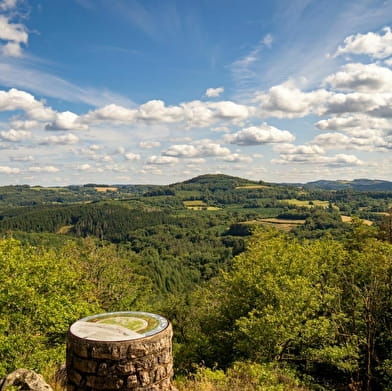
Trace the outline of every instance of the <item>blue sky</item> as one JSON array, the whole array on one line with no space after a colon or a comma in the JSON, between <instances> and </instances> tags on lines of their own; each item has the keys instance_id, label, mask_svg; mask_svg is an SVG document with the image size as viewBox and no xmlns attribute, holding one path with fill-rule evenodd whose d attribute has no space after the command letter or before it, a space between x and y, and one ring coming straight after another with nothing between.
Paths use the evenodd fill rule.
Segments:
<instances>
[{"instance_id":1,"label":"blue sky","mask_svg":"<svg viewBox=\"0 0 392 391\"><path fill-rule=\"evenodd\" d=\"M0 0L0 184L62 185L90 183L145 183L168 184L206 173L220 173L273 182L303 182L320 179L374 178L392 180L392 0L265 0L164 0Z\"/></svg>"}]
</instances>

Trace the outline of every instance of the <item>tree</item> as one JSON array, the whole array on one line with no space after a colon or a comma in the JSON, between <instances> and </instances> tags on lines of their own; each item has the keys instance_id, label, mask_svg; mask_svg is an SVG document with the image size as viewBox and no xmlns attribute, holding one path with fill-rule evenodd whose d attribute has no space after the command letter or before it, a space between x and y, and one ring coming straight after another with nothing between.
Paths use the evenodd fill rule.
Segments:
<instances>
[{"instance_id":1,"label":"tree","mask_svg":"<svg viewBox=\"0 0 392 391\"><path fill-rule=\"evenodd\" d=\"M227 367L237 360L250 359L261 363L272 362L285 363L314 378L315 382L335 387L361 384L359 389L370 390L392 385L388 374L392 349L392 301L392 246L362 235L362 242L354 246L352 240L346 244L330 239L302 242L271 230L269 233L257 232L248 243L246 251L234 259L232 270L222 273L194 296L191 311L192 323L188 337L198 355L198 359L212 365L217 361L220 366Z\"/></svg>"}]
</instances>

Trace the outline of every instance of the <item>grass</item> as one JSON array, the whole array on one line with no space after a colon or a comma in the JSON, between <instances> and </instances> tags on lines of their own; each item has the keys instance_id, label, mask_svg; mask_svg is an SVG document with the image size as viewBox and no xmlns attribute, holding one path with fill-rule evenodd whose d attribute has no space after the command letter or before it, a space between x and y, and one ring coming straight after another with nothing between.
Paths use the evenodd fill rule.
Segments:
<instances>
[{"instance_id":1,"label":"grass","mask_svg":"<svg viewBox=\"0 0 392 391\"><path fill-rule=\"evenodd\" d=\"M329 201L315 200L307 200L287 199L283 199L285 200L281 200L281 202L285 202L292 205L306 207L310 208L314 206L320 206L326 208L329 206Z\"/></svg>"},{"instance_id":2,"label":"grass","mask_svg":"<svg viewBox=\"0 0 392 391\"><path fill-rule=\"evenodd\" d=\"M69 233L73 226L74 225L67 225L60 227L57 232L57 234L65 234Z\"/></svg>"},{"instance_id":3,"label":"grass","mask_svg":"<svg viewBox=\"0 0 392 391\"><path fill-rule=\"evenodd\" d=\"M294 228L300 225L304 224L305 220L293 220L289 219L271 218L264 218L262 219L252 220L242 223L245 224L260 224L268 226L272 226L282 231L288 232L292 230Z\"/></svg>"},{"instance_id":4,"label":"grass","mask_svg":"<svg viewBox=\"0 0 392 391\"><path fill-rule=\"evenodd\" d=\"M352 221L352 217L348 216L346 216L342 215L341 218L342 222L350 223ZM364 224L369 226L373 225L373 222L369 220L363 219L362 220L362 221Z\"/></svg>"},{"instance_id":5,"label":"grass","mask_svg":"<svg viewBox=\"0 0 392 391\"><path fill-rule=\"evenodd\" d=\"M188 201L183 201L184 206L188 207L199 206L207 206L207 205L204 201L200 200L186 200Z\"/></svg>"},{"instance_id":6,"label":"grass","mask_svg":"<svg viewBox=\"0 0 392 391\"><path fill-rule=\"evenodd\" d=\"M259 189L270 188L270 186L262 185L244 185L242 186L236 186L235 189Z\"/></svg>"},{"instance_id":7,"label":"grass","mask_svg":"<svg viewBox=\"0 0 392 391\"><path fill-rule=\"evenodd\" d=\"M106 192L111 191L113 192L118 191L118 188L116 187L95 187L94 189L99 192Z\"/></svg>"}]
</instances>

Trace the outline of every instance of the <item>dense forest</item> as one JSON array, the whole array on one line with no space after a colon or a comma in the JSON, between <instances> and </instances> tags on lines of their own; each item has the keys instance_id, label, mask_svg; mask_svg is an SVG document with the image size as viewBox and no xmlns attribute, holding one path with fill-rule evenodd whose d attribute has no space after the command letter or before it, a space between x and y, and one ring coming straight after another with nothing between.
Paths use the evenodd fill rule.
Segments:
<instances>
[{"instance_id":1,"label":"dense forest","mask_svg":"<svg viewBox=\"0 0 392 391\"><path fill-rule=\"evenodd\" d=\"M50 377L64 360L64 340L68 326L79 318L104 311L143 310L162 314L173 322L176 385L181 390L392 390L392 192L384 181L352 181L358 187L321 182L305 185L274 184L221 175L205 175L167 186L108 185L96 184L51 188L20 186L0 187L0 377L18 367L27 367L41 372Z\"/></svg>"}]
</instances>

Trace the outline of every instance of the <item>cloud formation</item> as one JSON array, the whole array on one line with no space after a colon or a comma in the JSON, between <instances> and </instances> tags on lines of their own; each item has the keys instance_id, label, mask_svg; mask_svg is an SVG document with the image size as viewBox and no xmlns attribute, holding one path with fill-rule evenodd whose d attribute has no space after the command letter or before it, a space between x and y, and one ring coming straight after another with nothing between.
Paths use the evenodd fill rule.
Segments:
<instances>
[{"instance_id":1,"label":"cloud formation","mask_svg":"<svg viewBox=\"0 0 392 391\"><path fill-rule=\"evenodd\" d=\"M27 44L28 40L28 35L26 27L22 24L16 23L12 23L9 16L4 15L0 15L0 41L4 41L6 43L2 45L1 44L0 48L4 56L15 57L22 57L22 44ZM0 10L4 11L8 11L16 6L16 1L3 1L0 5Z\"/></svg>"},{"instance_id":2,"label":"cloud formation","mask_svg":"<svg viewBox=\"0 0 392 391\"><path fill-rule=\"evenodd\" d=\"M389 26L383 29L384 34L378 34L373 32L369 32L365 34L357 34L348 36L344 41L344 45L338 47L338 48L334 55L335 57L344 54L354 54L359 55L364 54L376 59L382 59L392 55L392 32Z\"/></svg>"},{"instance_id":3,"label":"cloud formation","mask_svg":"<svg viewBox=\"0 0 392 391\"><path fill-rule=\"evenodd\" d=\"M218 97L224 92L224 88L223 87L219 87L217 88L208 88L205 93L205 96L211 98Z\"/></svg>"},{"instance_id":4,"label":"cloud formation","mask_svg":"<svg viewBox=\"0 0 392 391\"><path fill-rule=\"evenodd\" d=\"M71 145L76 144L79 142L79 138L75 135L71 133L59 136L51 136L44 139L40 144L43 145Z\"/></svg>"},{"instance_id":5,"label":"cloud formation","mask_svg":"<svg viewBox=\"0 0 392 391\"><path fill-rule=\"evenodd\" d=\"M392 72L390 69L374 64L351 63L344 66L342 70L325 78L325 83L334 89L346 91L352 91L372 93L373 92L388 92L392 91Z\"/></svg>"},{"instance_id":6,"label":"cloud formation","mask_svg":"<svg viewBox=\"0 0 392 391\"><path fill-rule=\"evenodd\" d=\"M25 140L30 139L32 135L30 131L18 130L10 129L12 130L6 131L1 131L0 133L0 137L3 141L16 142L22 141Z\"/></svg>"},{"instance_id":7,"label":"cloud formation","mask_svg":"<svg viewBox=\"0 0 392 391\"><path fill-rule=\"evenodd\" d=\"M232 144L243 145L248 146L253 145L281 143L288 143L294 141L295 138L293 134L286 130L281 130L269 125L263 122L260 126L252 126L241 130L233 134L226 135L224 139L228 142Z\"/></svg>"}]
</instances>

